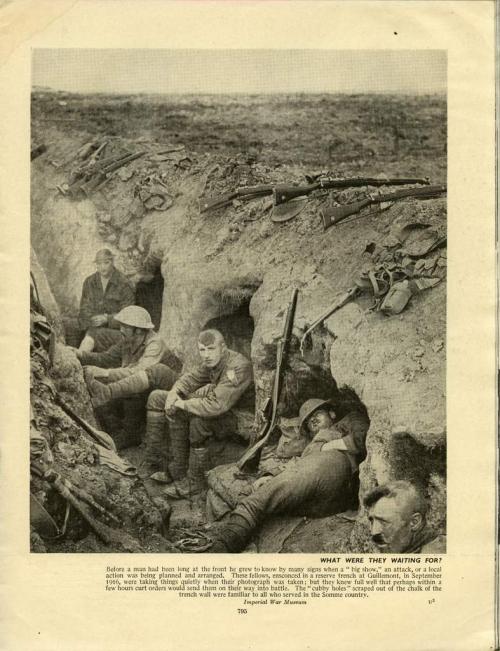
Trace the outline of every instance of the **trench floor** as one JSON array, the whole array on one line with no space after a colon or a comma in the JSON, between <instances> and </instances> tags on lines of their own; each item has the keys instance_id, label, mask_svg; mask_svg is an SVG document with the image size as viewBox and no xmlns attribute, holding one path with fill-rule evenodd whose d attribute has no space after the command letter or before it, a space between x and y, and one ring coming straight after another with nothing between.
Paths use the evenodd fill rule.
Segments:
<instances>
[{"instance_id":1,"label":"trench floor","mask_svg":"<svg viewBox=\"0 0 500 651\"><path fill-rule=\"evenodd\" d=\"M318 519L298 518L295 527L288 527L288 533L283 536L280 547L280 553L339 553L348 542L353 528L355 512ZM189 500L184 499L176 500L166 497L164 493L166 486L152 480L143 480L144 485L153 502L167 504L171 507L171 512L167 537L172 543L185 536L183 532L210 528L218 525L207 521L204 495L198 495ZM245 551L247 553L257 553L269 546L269 540L275 539L283 525L287 525L285 516L277 518L270 518L268 522L262 526L253 541ZM140 446L123 449L120 453L138 468L144 458L144 447Z\"/></svg>"}]
</instances>

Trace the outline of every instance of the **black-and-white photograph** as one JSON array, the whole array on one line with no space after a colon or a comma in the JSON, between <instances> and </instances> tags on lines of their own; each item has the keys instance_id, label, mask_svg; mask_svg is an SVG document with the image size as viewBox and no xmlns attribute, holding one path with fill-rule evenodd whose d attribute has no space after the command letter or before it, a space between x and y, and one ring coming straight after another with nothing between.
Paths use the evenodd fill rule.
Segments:
<instances>
[{"instance_id":1,"label":"black-and-white photograph","mask_svg":"<svg viewBox=\"0 0 500 651\"><path fill-rule=\"evenodd\" d=\"M445 50L231 50L41 49L32 50L31 135L30 447L30 551L37 553L258 553L443 554L446 550L447 59Z\"/></svg>"}]
</instances>

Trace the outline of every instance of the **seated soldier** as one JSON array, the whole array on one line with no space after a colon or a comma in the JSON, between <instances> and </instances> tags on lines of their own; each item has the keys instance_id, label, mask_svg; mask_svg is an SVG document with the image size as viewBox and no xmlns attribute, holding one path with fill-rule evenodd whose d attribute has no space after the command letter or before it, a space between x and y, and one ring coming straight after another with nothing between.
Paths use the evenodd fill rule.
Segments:
<instances>
[{"instance_id":1,"label":"seated soldier","mask_svg":"<svg viewBox=\"0 0 500 651\"><path fill-rule=\"evenodd\" d=\"M197 367L181 375L170 391L154 391L150 394L147 405L146 452L146 464L142 473L145 477L161 467L162 444L166 436L166 419L168 419L168 436L171 457L163 480L168 483L181 479L165 491L171 497L180 498L201 492L205 485L205 474L210 467L207 443L213 437L221 440L236 431L236 419L232 408L253 398L251 387L253 382L251 362L241 354L227 348L223 336L219 331L211 329L200 333L198 340L198 350L201 360Z\"/></svg>"},{"instance_id":2,"label":"seated soldier","mask_svg":"<svg viewBox=\"0 0 500 651\"><path fill-rule=\"evenodd\" d=\"M430 530L425 519L428 509L428 503L417 487L408 481L398 480L376 487L365 496L363 500L367 512L372 540L381 553L445 553L445 537Z\"/></svg>"},{"instance_id":3,"label":"seated soldier","mask_svg":"<svg viewBox=\"0 0 500 651\"><path fill-rule=\"evenodd\" d=\"M164 364L159 363L166 351L165 344L158 334L153 331L154 326L147 311L141 307L133 305L125 308L115 315L115 319L120 325L121 340L102 353L75 351L84 367L84 374L94 407L99 407L113 400L141 393L157 387L170 388L178 375Z\"/></svg>"},{"instance_id":4,"label":"seated soldier","mask_svg":"<svg viewBox=\"0 0 500 651\"><path fill-rule=\"evenodd\" d=\"M114 267L113 256L109 249L101 249L96 255L95 261L98 271L86 278L83 285L79 315L80 328L86 332L78 350L84 352L101 352L107 349L120 340L119 324L114 317L123 308L134 303L134 290L125 276Z\"/></svg>"},{"instance_id":5,"label":"seated soldier","mask_svg":"<svg viewBox=\"0 0 500 651\"><path fill-rule=\"evenodd\" d=\"M352 507L357 498L359 482L357 476L359 465L366 455L365 441L370 422L365 414L357 411L351 411L338 420L333 406L328 400L310 399L303 404L299 413L301 430L312 439L296 463L287 467L283 472L262 483L249 495L243 498L214 537L209 553L240 552L246 547L254 531L266 517L276 514L285 514L312 517L324 517L338 513Z\"/></svg>"}]
</instances>

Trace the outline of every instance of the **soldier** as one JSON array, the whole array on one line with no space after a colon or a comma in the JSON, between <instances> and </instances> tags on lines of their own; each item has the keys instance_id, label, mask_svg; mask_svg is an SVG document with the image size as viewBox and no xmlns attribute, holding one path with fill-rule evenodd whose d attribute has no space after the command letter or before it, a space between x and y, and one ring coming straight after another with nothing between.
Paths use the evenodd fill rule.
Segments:
<instances>
[{"instance_id":1,"label":"soldier","mask_svg":"<svg viewBox=\"0 0 500 651\"><path fill-rule=\"evenodd\" d=\"M113 255L109 249L103 249L97 252L95 259L97 271L85 279L80 303L79 320L80 327L86 332L78 350L83 352L102 352L120 340L119 324L114 317L123 308L134 303L134 290L125 276L114 267Z\"/></svg>"},{"instance_id":2,"label":"soldier","mask_svg":"<svg viewBox=\"0 0 500 651\"><path fill-rule=\"evenodd\" d=\"M162 445L165 440L167 418L171 459L166 469L165 482L176 482L165 491L170 497L181 498L200 492L205 486L205 473L209 468L209 456L207 444L212 437L223 438L236 430L235 417L231 410L236 404L251 398L252 372L251 362L241 354L227 348L223 336L219 331L211 329L201 332L198 338L198 350L201 361L196 368L181 375L170 391L153 391L149 396L147 405L146 458L142 471L145 476L161 468Z\"/></svg>"},{"instance_id":3,"label":"soldier","mask_svg":"<svg viewBox=\"0 0 500 651\"><path fill-rule=\"evenodd\" d=\"M399 480L378 486L367 494L363 501L367 511L372 539L379 551L383 553L445 553L445 541L444 536L433 533L427 526L426 519L428 504L419 490L409 481Z\"/></svg>"},{"instance_id":4,"label":"soldier","mask_svg":"<svg viewBox=\"0 0 500 651\"><path fill-rule=\"evenodd\" d=\"M341 512L352 507L357 495L359 483L357 476L359 463L366 457L365 439L370 423L365 413L351 411L342 418L338 418L334 407L328 400L310 399L302 405L299 412L300 428L311 440L296 463L290 465L281 473L261 484L248 496L241 500L217 534L209 552L221 553L242 551L247 545L253 532L265 518L273 514L286 514L313 517L323 517Z\"/></svg>"},{"instance_id":5,"label":"soldier","mask_svg":"<svg viewBox=\"0 0 500 651\"><path fill-rule=\"evenodd\" d=\"M159 363L166 352L165 344L158 334L153 331L154 326L148 312L142 307L132 305L124 308L114 317L120 327L121 336L119 341L106 351L102 353L75 351L84 367L84 373L94 407L99 407L113 400L141 393L157 387L171 388L177 376L168 366Z\"/></svg>"}]
</instances>

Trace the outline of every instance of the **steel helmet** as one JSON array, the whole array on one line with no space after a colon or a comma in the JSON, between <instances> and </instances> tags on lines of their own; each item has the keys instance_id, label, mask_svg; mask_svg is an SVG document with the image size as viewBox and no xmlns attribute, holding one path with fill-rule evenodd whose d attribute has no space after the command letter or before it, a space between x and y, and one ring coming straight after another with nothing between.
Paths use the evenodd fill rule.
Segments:
<instances>
[{"instance_id":1,"label":"steel helmet","mask_svg":"<svg viewBox=\"0 0 500 651\"><path fill-rule=\"evenodd\" d=\"M302 434L305 430L304 427L305 423L310 416L316 411L323 406L327 405L330 410L334 409L330 401L321 399L314 398L308 400L300 406L299 415L299 427Z\"/></svg>"},{"instance_id":2,"label":"steel helmet","mask_svg":"<svg viewBox=\"0 0 500 651\"><path fill-rule=\"evenodd\" d=\"M150 315L147 310L139 306L131 305L122 309L119 313L114 316L114 319L121 324L143 329L153 329L154 325L151 320Z\"/></svg>"}]
</instances>

